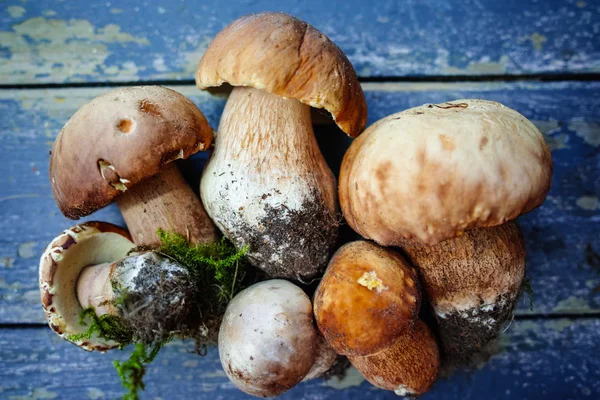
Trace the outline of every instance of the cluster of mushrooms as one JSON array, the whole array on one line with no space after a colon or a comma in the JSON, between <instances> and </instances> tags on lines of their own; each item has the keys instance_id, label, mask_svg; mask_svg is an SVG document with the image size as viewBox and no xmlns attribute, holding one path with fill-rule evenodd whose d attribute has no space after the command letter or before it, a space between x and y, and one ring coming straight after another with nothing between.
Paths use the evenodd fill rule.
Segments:
<instances>
[{"instance_id":1,"label":"cluster of mushrooms","mask_svg":"<svg viewBox=\"0 0 600 400\"><path fill-rule=\"evenodd\" d=\"M420 395L436 381L441 363L462 363L496 337L511 318L524 281L525 251L522 235L514 219L542 204L551 185L552 157L539 130L521 114L496 102L467 99L424 105L387 116L366 129L367 107L361 87L349 59L325 35L303 21L282 13L260 13L239 18L217 35L200 61L195 83L202 91L226 84L233 86L213 142L213 131L196 105L174 90L156 86L118 88L96 98L76 112L59 134L51 152L50 177L54 197L64 215L75 220L116 200L129 231L107 223L87 222L65 231L48 246L40 261L41 300L51 329L68 340L86 328L78 323L81 310L92 305L98 315L110 314L128 318L144 334L150 337L181 330L180 321L195 324L188 317L195 293L184 268L150 250L130 253L131 249L158 245L157 229L176 231L193 243L212 243L222 234L239 249L248 248L247 261L270 278L244 289L228 304L218 334L218 348L224 372L241 391L258 396L275 396L328 370L340 355L346 356L371 384L404 395ZM321 154L312 129L311 107L326 109L340 129L355 139L344 156L338 182ZM201 177L200 200L172 162L202 150L213 150ZM119 345L98 337L73 341L83 349L104 351ZM343 219L362 239L339 246L338 232ZM125 305L110 302L123 290L136 294L138 303ZM163 316L151 325L131 308ZM321 280L313 294L307 284Z\"/></svg>"}]
</instances>

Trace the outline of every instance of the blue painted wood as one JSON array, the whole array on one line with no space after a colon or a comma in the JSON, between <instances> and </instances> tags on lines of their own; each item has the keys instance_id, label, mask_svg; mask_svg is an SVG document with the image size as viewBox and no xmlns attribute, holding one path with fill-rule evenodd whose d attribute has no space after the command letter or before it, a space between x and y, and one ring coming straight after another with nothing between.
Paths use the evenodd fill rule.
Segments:
<instances>
[{"instance_id":1,"label":"blue painted wood","mask_svg":"<svg viewBox=\"0 0 600 400\"><path fill-rule=\"evenodd\" d=\"M439 103L465 97L483 98L499 101L520 111L538 125L553 148L555 170L552 190L545 205L520 220L526 238L528 254L528 270L534 293L534 314L575 314L598 313L600 309L600 204L600 194L600 82L582 82L550 83L517 82L513 83L429 84L365 84L365 90L370 111L369 123L394 112L425 103ZM37 286L37 265L39 256L48 242L62 230L74 224L60 214L51 195L47 168L52 141L58 131L76 109L109 88L26 90L0 90L0 114L7 117L0 119L0 230L4 234L0 238L0 323L44 322ZM330 127L318 126L319 139L333 169L337 171L344 150L350 141L341 133ZM207 95L190 86L182 86L175 88L193 99L205 113L211 125L215 128L226 99ZM197 181L204 160L201 154L182 164L189 178ZM87 218L122 224L122 219L116 207L112 206ZM525 299L518 308L518 315L531 313Z\"/></svg>"},{"instance_id":2,"label":"blue painted wood","mask_svg":"<svg viewBox=\"0 0 600 400\"><path fill-rule=\"evenodd\" d=\"M196 65L211 39L228 23L244 14L263 11L285 11L308 21L333 39L345 51L361 77L385 76L462 75L600 72L600 2L594 0L500 1L490 0L411 0L399 1L377 0L368 1L262 0L224 2L217 0L195 1L150 0L142 2L132 0L92 2L88 1L6 0L0 4L0 83L85 82L128 81L166 79L191 79Z\"/></svg>"},{"instance_id":3,"label":"blue painted wood","mask_svg":"<svg viewBox=\"0 0 600 400\"><path fill-rule=\"evenodd\" d=\"M472 399L600 399L600 320L570 320L560 319L521 321L515 322L502 338L499 347L502 351L493 357L488 364L473 372L458 372L449 379L440 379L430 392L422 397L426 400L441 399L467 400ZM0 329L0 336L0 398L115 399L123 393L112 365L113 358L123 359L125 355L117 350L104 354L86 352L62 340L47 328L32 329ZM190 353L193 344L176 341L165 348L149 368L145 391L142 398L185 399L251 399L230 385L221 368L216 349L211 348L205 358ZM353 372L343 382L315 380L301 384L278 398L285 399L398 399L393 393L375 389Z\"/></svg>"}]
</instances>

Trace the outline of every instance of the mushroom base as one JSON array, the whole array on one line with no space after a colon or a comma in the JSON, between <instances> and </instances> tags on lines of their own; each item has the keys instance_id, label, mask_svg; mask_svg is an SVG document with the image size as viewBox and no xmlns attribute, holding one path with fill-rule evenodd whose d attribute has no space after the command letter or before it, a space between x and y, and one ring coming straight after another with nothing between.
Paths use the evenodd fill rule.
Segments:
<instances>
[{"instance_id":1,"label":"mushroom base","mask_svg":"<svg viewBox=\"0 0 600 400\"><path fill-rule=\"evenodd\" d=\"M292 279L305 283L318 276L326 265L337 243L339 221L341 217L333 214L315 194L312 199L306 199L298 210L275 207L268 204L264 205L265 217L259 222L263 229L259 231L251 227L242 224L227 232L237 248L250 247L247 256L251 263L264 271L272 278L283 278Z\"/></svg>"},{"instance_id":2,"label":"mushroom base","mask_svg":"<svg viewBox=\"0 0 600 400\"><path fill-rule=\"evenodd\" d=\"M505 295L499 296L493 304L460 311L455 311L436 316L437 320L436 332L440 340L440 344L443 361L446 367L451 368L462 366L470 366L475 360L477 353L486 349L486 345L496 339L502 331L506 323L512 319L516 303L514 296Z\"/></svg>"}]
</instances>

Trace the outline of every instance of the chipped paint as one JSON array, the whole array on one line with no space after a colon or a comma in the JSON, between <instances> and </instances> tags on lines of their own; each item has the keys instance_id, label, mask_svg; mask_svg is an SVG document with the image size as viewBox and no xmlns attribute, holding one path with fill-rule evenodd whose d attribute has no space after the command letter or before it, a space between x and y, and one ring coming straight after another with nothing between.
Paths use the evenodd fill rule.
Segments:
<instances>
[{"instance_id":1,"label":"chipped paint","mask_svg":"<svg viewBox=\"0 0 600 400\"><path fill-rule=\"evenodd\" d=\"M579 314L593 311L585 299L579 298L575 296L571 296L559 302L552 310L553 312L562 313L568 313Z\"/></svg>"},{"instance_id":2,"label":"chipped paint","mask_svg":"<svg viewBox=\"0 0 600 400\"><path fill-rule=\"evenodd\" d=\"M30 395L22 396L9 396L8 399L11 400L43 400L54 399L58 397L57 392L46 390L48 389L41 387L43 388L34 388Z\"/></svg>"},{"instance_id":3,"label":"chipped paint","mask_svg":"<svg viewBox=\"0 0 600 400\"><path fill-rule=\"evenodd\" d=\"M546 36L542 35L537 32L534 33L520 38L516 41L520 44L524 43L528 41L531 42L532 45L537 52L538 52L542 51L543 47L543 46L547 41L548 40Z\"/></svg>"},{"instance_id":4,"label":"chipped paint","mask_svg":"<svg viewBox=\"0 0 600 400\"><path fill-rule=\"evenodd\" d=\"M97 388L92 387L87 389L87 397L92 400L96 400L105 398L106 396L104 392Z\"/></svg>"},{"instance_id":5,"label":"chipped paint","mask_svg":"<svg viewBox=\"0 0 600 400\"><path fill-rule=\"evenodd\" d=\"M543 135L545 140L549 147L551 151L569 148L568 143L570 137L566 134L557 134L561 129L560 124L556 121L550 121L532 120L532 121L540 131Z\"/></svg>"},{"instance_id":6,"label":"chipped paint","mask_svg":"<svg viewBox=\"0 0 600 400\"><path fill-rule=\"evenodd\" d=\"M559 319L557 320L551 320L545 321L544 325L549 328L553 329L558 332L562 332L564 329L568 328L573 325L573 320L567 319Z\"/></svg>"},{"instance_id":7,"label":"chipped paint","mask_svg":"<svg viewBox=\"0 0 600 400\"><path fill-rule=\"evenodd\" d=\"M18 253L19 257L24 258L32 258L35 256L34 247L35 247L37 243L35 242L27 242L19 244L18 249Z\"/></svg>"},{"instance_id":8,"label":"chipped paint","mask_svg":"<svg viewBox=\"0 0 600 400\"><path fill-rule=\"evenodd\" d=\"M10 257L3 257L1 258L0 259L0 267L13 268L15 260L14 258Z\"/></svg>"},{"instance_id":9,"label":"chipped paint","mask_svg":"<svg viewBox=\"0 0 600 400\"><path fill-rule=\"evenodd\" d=\"M69 80L83 81L91 77L102 77L108 75L118 75L122 78L136 80L139 69L132 61L126 61L119 65L106 66L105 60L112 54L108 47L112 44L133 44L147 47L150 43L147 39L134 37L122 31L118 25L110 24L103 27L96 27L86 20L78 19L66 21L58 19L47 19L43 17L36 17L12 26L12 31L0 31L0 41L9 53L0 55L0 77L4 83L20 83L24 81L49 82L53 81L53 76L66 76Z\"/></svg>"},{"instance_id":10,"label":"chipped paint","mask_svg":"<svg viewBox=\"0 0 600 400\"><path fill-rule=\"evenodd\" d=\"M187 367L194 368L198 366L199 362L196 360L186 360L182 365L183 367Z\"/></svg>"},{"instance_id":11,"label":"chipped paint","mask_svg":"<svg viewBox=\"0 0 600 400\"><path fill-rule=\"evenodd\" d=\"M581 137L586 143L596 147L600 145L600 122L591 122L585 121L578 119L574 119L568 124L568 129L575 132L577 136Z\"/></svg>"},{"instance_id":12,"label":"chipped paint","mask_svg":"<svg viewBox=\"0 0 600 400\"><path fill-rule=\"evenodd\" d=\"M26 12L25 8L18 6L9 6L8 8L7 6L7 11L12 18L19 18L23 16Z\"/></svg>"},{"instance_id":13,"label":"chipped paint","mask_svg":"<svg viewBox=\"0 0 600 400\"><path fill-rule=\"evenodd\" d=\"M577 206L585 210L592 211L593 211L600 208L600 203L599 205L598 197L594 196L583 196L579 198L578 198L576 202Z\"/></svg>"},{"instance_id":14,"label":"chipped paint","mask_svg":"<svg viewBox=\"0 0 600 400\"><path fill-rule=\"evenodd\" d=\"M342 379L336 376L333 377L323 382L322 385L325 386L340 390L355 386L360 386L365 380L358 370L352 366L346 370L344 375Z\"/></svg>"},{"instance_id":15,"label":"chipped paint","mask_svg":"<svg viewBox=\"0 0 600 400\"><path fill-rule=\"evenodd\" d=\"M444 74L457 75L499 75L507 73L509 62L510 60L508 56L504 55L499 58L499 61L492 61L484 60L477 62L470 62L466 68L458 68L451 66L447 66L442 69Z\"/></svg>"}]
</instances>

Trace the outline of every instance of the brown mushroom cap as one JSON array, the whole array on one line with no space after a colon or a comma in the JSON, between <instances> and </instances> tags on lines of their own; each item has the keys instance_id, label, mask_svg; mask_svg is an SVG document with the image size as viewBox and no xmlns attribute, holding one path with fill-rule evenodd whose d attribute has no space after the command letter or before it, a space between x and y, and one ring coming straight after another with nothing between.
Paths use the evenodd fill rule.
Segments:
<instances>
[{"instance_id":1,"label":"brown mushroom cap","mask_svg":"<svg viewBox=\"0 0 600 400\"><path fill-rule=\"evenodd\" d=\"M89 339L71 340L70 336L84 332L87 327L80 324L80 315L82 308L77 297L76 287L78 278L82 270L87 266L113 262L125 257L130 250L135 246L126 230L112 224L101 222L87 222L68 229L52 241L41 256L39 268L39 282L42 304L49 326L61 337L89 351L93 350L104 351L115 347L119 344L93 336Z\"/></svg>"},{"instance_id":2,"label":"brown mushroom cap","mask_svg":"<svg viewBox=\"0 0 600 400\"><path fill-rule=\"evenodd\" d=\"M244 16L233 22L216 36L202 58L196 72L196 83L200 90L228 83L234 86L251 86L283 97L296 99L314 108L324 108L330 112L339 127L351 137L355 137L363 131L366 124L367 108L363 92L352 65L340 49L322 33L310 25L294 17L282 13L267 12Z\"/></svg>"},{"instance_id":3,"label":"brown mushroom cap","mask_svg":"<svg viewBox=\"0 0 600 400\"><path fill-rule=\"evenodd\" d=\"M551 154L539 130L521 114L497 102L466 99L438 105L426 105L414 108L386 117L368 128L350 147L343 161L340 174L339 194L342 210L350 226L363 236L386 246L398 245L403 238L415 238L429 246L453 237L470 228L495 226L516 218L542 204L550 188L552 171Z\"/></svg>"},{"instance_id":4,"label":"brown mushroom cap","mask_svg":"<svg viewBox=\"0 0 600 400\"><path fill-rule=\"evenodd\" d=\"M388 390L393 390L399 396L419 395L430 389L437 377L440 364L440 356L438 346L430 330L423 321L417 320L414 325L393 344L388 348L375 355L363 357L349 357L350 361L363 376L376 387Z\"/></svg>"},{"instance_id":5,"label":"brown mushroom cap","mask_svg":"<svg viewBox=\"0 0 600 400\"><path fill-rule=\"evenodd\" d=\"M62 213L69 218L77 219L109 204L117 196L140 181L156 174L162 166L177 159L183 159L200 150L207 149L212 142L213 133L205 118L196 105L178 92L159 86L142 86L115 89L96 98L79 109L71 118L59 133L52 149L50 163L50 175L53 194Z\"/></svg>"},{"instance_id":6,"label":"brown mushroom cap","mask_svg":"<svg viewBox=\"0 0 600 400\"><path fill-rule=\"evenodd\" d=\"M317 289L314 299L314 312L319 330L337 353L344 355L367 355L375 353L389 346L412 325L419 311L421 299L416 272L400 255L393 251L366 241L357 241L345 245L335 253Z\"/></svg>"}]
</instances>

